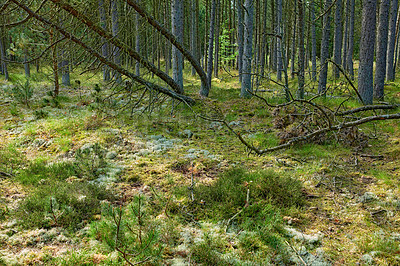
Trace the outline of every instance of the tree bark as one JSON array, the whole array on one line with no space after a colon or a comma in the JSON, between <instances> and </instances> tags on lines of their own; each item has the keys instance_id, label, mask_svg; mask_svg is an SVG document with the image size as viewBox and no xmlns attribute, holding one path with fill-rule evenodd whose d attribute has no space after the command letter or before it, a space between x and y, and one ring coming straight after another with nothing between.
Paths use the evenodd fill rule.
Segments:
<instances>
[{"instance_id":1,"label":"tree bark","mask_svg":"<svg viewBox=\"0 0 400 266\"><path fill-rule=\"evenodd\" d=\"M304 5L303 0L298 0L298 24L299 30L298 28L299 37L298 35L299 47L298 68L298 80L299 86L298 90L298 95L300 99L304 99L304 87L305 79L304 75L305 59L304 38Z\"/></svg>"},{"instance_id":2,"label":"tree bark","mask_svg":"<svg viewBox=\"0 0 400 266\"><path fill-rule=\"evenodd\" d=\"M282 80L282 76L283 64L282 59L283 61L282 48L283 37L282 24L282 0L276 0L277 6L277 16L276 20L277 34L281 38L276 38L276 42L277 60L277 80L280 81Z\"/></svg>"},{"instance_id":3,"label":"tree bark","mask_svg":"<svg viewBox=\"0 0 400 266\"><path fill-rule=\"evenodd\" d=\"M317 52L316 39L316 34L315 15L315 5L314 0L311 0L311 11L310 9L311 14L311 18L312 24L311 28L312 50L311 54L312 68L312 80L316 80L317 67L316 50Z\"/></svg>"},{"instance_id":4,"label":"tree bark","mask_svg":"<svg viewBox=\"0 0 400 266\"><path fill-rule=\"evenodd\" d=\"M253 43L253 30L254 24L253 26L254 12L254 0L245 0L244 6L246 11L245 13L244 20L245 24L244 25L245 30L244 33L244 42L243 65L242 83L241 90L241 97L247 98L251 98L252 88L252 78L251 74L252 68L252 59L253 53L252 49Z\"/></svg>"},{"instance_id":5,"label":"tree bark","mask_svg":"<svg viewBox=\"0 0 400 266\"><path fill-rule=\"evenodd\" d=\"M323 33L321 43L321 69L319 77L318 92L318 93L323 94L326 92L327 77L328 69L328 63L327 59L329 58L329 51L330 29L330 13L331 0L325 0L324 10L327 10L324 12L326 12L323 18Z\"/></svg>"},{"instance_id":6,"label":"tree bark","mask_svg":"<svg viewBox=\"0 0 400 266\"><path fill-rule=\"evenodd\" d=\"M112 34L114 39L118 39L119 29L119 14L117 0L111 0L111 16L112 30ZM114 45L113 50L113 57L114 63L120 66L121 65L120 52L120 47ZM115 77L117 83L121 83L122 82L121 75L119 72L114 72L114 79Z\"/></svg>"},{"instance_id":7,"label":"tree bark","mask_svg":"<svg viewBox=\"0 0 400 266\"><path fill-rule=\"evenodd\" d=\"M243 50L244 30L244 17L243 4L243 0L237 0L237 7L238 27L238 64L239 80L242 81L243 67Z\"/></svg>"},{"instance_id":8,"label":"tree bark","mask_svg":"<svg viewBox=\"0 0 400 266\"><path fill-rule=\"evenodd\" d=\"M354 43L354 34L355 14L355 0L349 0L350 8L349 6L350 11L349 24L349 38L348 42L347 63L347 68L346 68L353 80L354 78L354 68L353 63Z\"/></svg>"},{"instance_id":9,"label":"tree bark","mask_svg":"<svg viewBox=\"0 0 400 266\"><path fill-rule=\"evenodd\" d=\"M386 70L386 59L387 53L388 35L389 13L390 0L381 0L379 11L379 21L377 43L376 61L375 74L374 97L377 99L383 99L384 95L384 85Z\"/></svg>"},{"instance_id":10,"label":"tree bark","mask_svg":"<svg viewBox=\"0 0 400 266\"><path fill-rule=\"evenodd\" d=\"M212 73L213 67L213 60L214 44L215 24L216 11L217 7L217 1L219 0L212 0L211 12L210 19L209 38L208 45L208 50L207 71L207 80L208 88L211 88ZM203 97L208 97L209 93L209 90L201 90L200 95L205 96Z\"/></svg>"},{"instance_id":11,"label":"tree bark","mask_svg":"<svg viewBox=\"0 0 400 266\"><path fill-rule=\"evenodd\" d=\"M377 5L376 0L364 0L361 32L360 49L359 75L358 78L358 89L364 104L372 104L373 100L373 72L374 50L375 40L376 18L376 7Z\"/></svg>"},{"instance_id":12,"label":"tree bark","mask_svg":"<svg viewBox=\"0 0 400 266\"><path fill-rule=\"evenodd\" d=\"M104 6L104 0L99 0L99 8L100 22L102 29L106 31L107 29L107 19ZM102 39L103 44L102 47L102 55L106 58L110 57L109 56L109 46L107 41L103 38ZM107 82L108 81L110 80L110 71L107 65L103 66L103 80Z\"/></svg>"},{"instance_id":13,"label":"tree bark","mask_svg":"<svg viewBox=\"0 0 400 266\"><path fill-rule=\"evenodd\" d=\"M398 0L392 0L391 3L390 17L389 28L389 39L387 53L387 62L386 73L386 77L388 81L394 81L395 77L394 58L395 45L396 33L397 12L398 4Z\"/></svg>"},{"instance_id":14,"label":"tree bark","mask_svg":"<svg viewBox=\"0 0 400 266\"><path fill-rule=\"evenodd\" d=\"M334 60L337 65L341 66L342 64L341 56L342 48L342 0L336 0L335 21L335 25L334 46ZM339 78L340 76L340 72L339 68L335 66L336 67L333 67L334 72L334 76L335 78Z\"/></svg>"}]
</instances>

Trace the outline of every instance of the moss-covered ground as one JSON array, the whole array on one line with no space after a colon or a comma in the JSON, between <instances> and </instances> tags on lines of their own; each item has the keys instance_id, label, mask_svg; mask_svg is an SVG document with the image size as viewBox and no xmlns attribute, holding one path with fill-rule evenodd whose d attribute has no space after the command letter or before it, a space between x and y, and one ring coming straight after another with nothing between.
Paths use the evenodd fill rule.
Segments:
<instances>
[{"instance_id":1,"label":"moss-covered ground","mask_svg":"<svg viewBox=\"0 0 400 266\"><path fill-rule=\"evenodd\" d=\"M376 122L360 126L351 136L366 141L340 141L340 134L329 134L319 141L298 144L289 148L259 156L250 153L234 134L221 124L202 119L199 114L224 119L238 132L257 147L271 147L279 144L282 138L276 126L277 112L257 99L239 99L240 88L237 79L225 73L218 79L214 79L210 98L190 108L161 97L152 106L132 104L141 96L113 93L119 90L101 82L99 75L78 76L78 71L71 76L82 81L80 86L63 87L57 99L50 96L51 85L42 73L33 73L30 84L34 91L29 106L19 102L6 93L13 82L0 81L0 169L0 264L9 265L43 264L48 265L124 265L121 249L132 263L179 265L302 265L320 262L329 265L350 265L375 263L381 265L400 265L400 128L398 120ZM337 108L352 90L344 80L330 80L333 85L326 98L316 101L332 109ZM284 102L282 89L272 82L262 81L258 90L273 104ZM185 88L189 95L198 99L199 80L185 73ZM400 96L400 90L397 81L386 85L386 101L397 103ZM343 104L348 109L361 106L353 96ZM289 228L304 234L304 238L291 234ZM11 80L25 80L21 75L12 74ZM307 91L309 96L314 92L311 83ZM101 92L94 91L95 84L99 84ZM296 87L296 80L289 80L292 87ZM21 69L13 69L11 73L18 73ZM372 111L361 115L375 115ZM118 229L119 216L122 221Z\"/></svg>"}]
</instances>

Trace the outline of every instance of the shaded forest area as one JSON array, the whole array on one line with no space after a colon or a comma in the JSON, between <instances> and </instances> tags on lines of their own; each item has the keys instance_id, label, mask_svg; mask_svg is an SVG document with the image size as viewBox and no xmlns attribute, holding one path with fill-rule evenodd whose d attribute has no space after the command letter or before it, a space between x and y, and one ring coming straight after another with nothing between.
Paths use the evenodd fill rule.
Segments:
<instances>
[{"instance_id":1,"label":"shaded forest area","mask_svg":"<svg viewBox=\"0 0 400 266\"><path fill-rule=\"evenodd\" d=\"M31 1L1 0L0 8L0 265L137 265L343 265L400 264L400 193L399 189L400 145L399 80L396 76L400 58L399 43L400 13L398 0L185 0L97 0L93 1L55 0Z\"/></svg>"}]
</instances>

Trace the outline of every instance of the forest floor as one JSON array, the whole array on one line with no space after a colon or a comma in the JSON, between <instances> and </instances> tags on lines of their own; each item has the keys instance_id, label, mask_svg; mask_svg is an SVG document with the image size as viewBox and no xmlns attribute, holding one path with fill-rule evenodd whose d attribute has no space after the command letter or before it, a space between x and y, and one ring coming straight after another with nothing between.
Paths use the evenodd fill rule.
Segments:
<instances>
[{"instance_id":1,"label":"forest floor","mask_svg":"<svg viewBox=\"0 0 400 266\"><path fill-rule=\"evenodd\" d=\"M141 262L171 265L346 265L366 264L393 265L400 264L400 121L379 121L353 129L344 136L338 133L325 136L317 143L304 143L261 156L250 154L236 137L221 123L203 120L194 113L219 111L233 129L257 146L266 147L280 144L280 130L275 125L278 120L290 116L289 110L277 112L255 99L239 99L239 82L227 75L215 80L210 102L192 109L166 101L151 107L152 113L142 105L132 107L122 93L109 98L114 92L102 84L98 92L93 89L96 78L82 78L81 88L63 88L56 100L48 94L49 84L40 81L39 75L30 85L35 89L27 107L2 93L0 103L0 264L9 265L43 264L48 265L121 265L124 260L122 254L133 263ZM263 96L276 102L283 96L278 86L268 83L262 83ZM396 82L387 86L387 98L398 103L400 92ZM194 97L199 84L196 79L186 75L185 86ZM0 80L1 91L10 92L10 85ZM354 99L344 104L353 108L359 104ZM337 106L341 100L333 99L330 105ZM129 106L128 111L121 111L121 106ZM17 74L13 80L23 80ZM131 115L132 110L140 113Z\"/></svg>"}]
</instances>

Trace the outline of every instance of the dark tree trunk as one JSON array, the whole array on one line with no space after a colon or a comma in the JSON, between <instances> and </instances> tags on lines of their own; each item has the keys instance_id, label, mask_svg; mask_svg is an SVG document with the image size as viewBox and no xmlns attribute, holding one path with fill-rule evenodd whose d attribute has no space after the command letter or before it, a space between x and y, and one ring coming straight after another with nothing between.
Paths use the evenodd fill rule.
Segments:
<instances>
[{"instance_id":1,"label":"dark tree trunk","mask_svg":"<svg viewBox=\"0 0 400 266\"><path fill-rule=\"evenodd\" d=\"M376 12L377 0L364 0L363 7L362 26L361 30L360 51L359 73L358 78L358 90L364 104L373 104L373 73L374 51L375 40L376 18Z\"/></svg>"},{"instance_id":2,"label":"dark tree trunk","mask_svg":"<svg viewBox=\"0 0 400 266\"><path fill-rule=\"evenodd\" d=\"M330 19L331 21L330 14L331 12L329 8L331 5L331 0L325 0L324 10L328 10L325 14L323 20L323 31L321 43L321 69L319 77L318 92L318 93L323 94L326 92L327 77L328 69L328 65L329 51L330 29Z\"/></svg>"},{"instance_id":3,"label":"dark tree trunk","mask_svg":"<svg viewBox=\"0 0 400 266\"><path fill-rule=\"evenodd\" d=\"M398 4L398 0L392 0L391 3L390 17L389 28L389 39L387 53L387 62L386 73L386 77L388 81L394 81L395 77L394 58L395 45L396 33L397 12Z\"/></svg>"},{"instance_id":4,"label":"dark tree trunk","mask_svg":"<svg viewBox=\"0 0 400 266\"><path fill-rule=\"evenodd\" d=\"M137 13L136 12L135 21L136 32L135 37L135 50L139 55L140 53L140 44L141 42L140 37L141 33L140 32L141 25L140 15ZM136 60L135 67L135 74L138 76L140 76L140 63L137 61Z\"/></svg>"},{"instance_id":5,"label":"dark tree trunk","mask_svg":"<svg viewBox=\"0 0 400 266\"><path fill-rule=\"evenodd\" d=\"M265 68L267 57L267 34L266 36L267 30L267 17L268 5L268 1L266 0L264 2L263 19L263 23L262 21L263 26L262 33L262 44L261 63L261 77L264 77Z\"/></svg>"},{"instance_id":6,"label":"dark tree trunk","mask_svg":"<svg viewBox=\"0 0 400 266\"><path fill-rule=\"evenodd\" d=\"M100 23L103 30L107 30L107 19L104 6L104 0L99 0L99 5ZM106 42L104 38L102 40L103 43L102 48L102 55L106 58L110 57L109 56L109 46L107 40ZM110 79L110 71L108 66L103 66L103 80L105 81L109 81Z\"/></svg>"},{"instance_id":7,"label":"dark tree trunk","mask_svg":"<svg viewBox=\"0 0 400 266\"><path fill-rule=\"evenodd\" d=\"M222 0L217 0L216 12L216 16L215 23L216 23L215 30L215 51L214 70L214 75L217 79L218 77L219 65L219 61L220 41L220 32L221 14L222 10L220 2Z\"/></svg>"},{"instance_id":8,"label":"dark tree trunk","mask_svg":"<svg viewBox=\"0 0 400 266\"><path fill-rule=\"evenodd\" d=\"M277 16L276 20L277 22L277 32L276 32L279 37L281 38L277 38L276 42L277 42L276 46L277 58L277 80L280 81L282 80L282 76L283 64L282 59L283 61L282 48L283 43L282 18L282 0L276 0L277 6L277 12L276 10Z\"/></svg>"},{"instance_id":9,"label":"dark tree trunk","mask_svg":"<svg viewBox=\"0 0 400 266\"><path fill-rule=\"evenodd\" d=\"M339 66L341 66L342 61L341 63L342 41L342 0L336 0L335 21L335 25L334 46L334 62ZM334 77L339 79L340 75L340 71L338 67L334 66L333 68L334 72Z\"/></svg>"},{"instance_id":10,"label":"dark tree trunk","mask_svg":"<svg viewBox=\"0 0 400 266\"><path fill-rule=\"evenodd\" d=\"M208 49L207 70L207 79L208 87L211 88L212 73L213 67L213 59L214 45L215 25L216 12L217 6L217 1L219 0L212 0L211 14L210 19L210 25L209 34ZM208 97L209 93L209 90L201 90L200 94L203 96Z\"/></svg>"},{"instance_id":11,"label":"dark tree trunk","mask_svg":"<svg viewBox=\"0 0 400 266\"><path fill-rule=\"evenodd\" d=\"M61 56L61 70L62 76L61 81L62 79L62 84L66 86L70 86L71 85L70 80L70 68L69 64L68 55L67 56L65 50L63 47L60 54Z\"/></svg>"},{"instance_id":12,"label":"dark tree trunk","mask_svg":"<svg viewBox=\"0 0 400 266\"><path fill-rule=\"evenodd\" d=\"M349 8L350 12L349 23L349 38L348 42L347 63L347 70L352 78L354 79L354 68L353 64L354 44L354 34L355 14L355 0L349 0L350 7Z\"/></svg>"},{"instance_id":13,"label":"dark tree trunk","mask_svg":"<svg viewBox=\"0 0 400 266\"><path fill-rule=\"evenodd\" d=\"M183 43L183 0L173 0L172 5L172 33L180 43ZM174 46L172 47L173 69L173 78L175 82L179 85L181 89L179 93L183 94L184 90L183 89L183 57L181 52Z\"/></svg>"},{"instance_id":14,"label":"dark tree trunk","mask_svg":"<svg viewBox=\"0 0 400 266\"><path fill-rule=\"evenodd\" d=\"M378 28L376 60L375 76L374 95L375 99L383 99L384 93L384 85L386 70L386 58L387 54L388 34L389 14L390 0L381 0L379 11L379 24Z\"/></svg>"},{"instance_id":15,"label":"dark tree trunk","mask_svg":"<svg viewBox=\"0 0 400 266\"><path fill-rule=\"evenodd\" d=\"M243 68L241 92L241 97L247 98L251 97L252 87L252 78L251 74L252 66L252 58L253 34L254 4L253 0L245 0L245 10L246 10L244 18L245 27L244 36L244 41L243 64Z\"/></svg>"},{"instance_id":16,"label":"dark tree trunk","mask_svg":"<svg viewBox=\"0 0 400 266\"><path fill-rule=\"evenodd\" d=\"M342 65L345 70L347 67L347 60L348 42L348 35L349 29L348 31L349 23L349 12L350 14L349 6L350 0L347 0L345 10L345 23L343 29L344 33L342 46L343 50L343 52L342 57L343 61Z\"/></svg>"},{"instance_id":17,"label":"dark tree trunk","mask_svg":"<svg viewBox=\"0 0 400 266\"><path fill-rule=\"evenodd\" d=\"M118 39L119 29L119 16L118 5L116 0L111 0L111 15L112 29L112 33L114 38ZM120 48L114 45L113 50L113 55L114 63L119 66L121 65L120 52ZM115 77L117 83L121 83L122 82L121 75L119 72L114 72L114 79Z\"/></svg>"},{"instance_id":18,"label":"dark tree trunk","mask_svg":"<svg viewBox=\"0 0 400 266\"><path fill-rule=\"evenodd\" d=\"M238 26L238 66L239 78L241 82L242 80L243 66L243 50L244 30L244 17L243 4L243 0L237 0L237 6Z\"/></svg>"},{"instance_id":19,"label":"dark tree trunk","mask_svg":"<svg viewBox=\"0 0 400 266\"><path fill-rule=\"evenodd\" d=\"M312 23L311 30L312 50L311 52L312 70L312 80L316 81L317 65L316 53L317 51L316 38L316 34L315 15L315 5L314 0L311 0L311 11L310 9L311 15L311 19Z\"/></svg>"},{"instance_id":20,"label":"dark tree trunk","mask_svg":"<svg viewBox=\"0 0 400 266\"><path fill-rule=\"evenodd\" d=\"M304 42L304 7L303 0L298 0L298 23L299 31L298 29L299 37L298 35L299 47L298 68L298 75L299 91L298 95L300 99L304 99L304 85L305 81L304 74L305 57Z\"/></svg>"},{"instance_id":21,"label":"dark tree trunk","mask_svg":"<svg viewBox=\"0 0 400 266\"><path fill-rule=\"evenodd\" d=\"M30 78L30 64L25 62L29 61L28 60L28 55L27 57L28 51L28 50L26 47L24 50L24 64L25 76L26 78Z\"/></svg>"},{"instance_id":22,"label":"dark tree trunk","mask_svg":"<svg viewBox=\"0 0 400 266\"><path fill-rule=\"evenodd\" d=\"M0 35L0 56L1 61L2 71L5 77L6 82L7 81L9 80L9 76L8 71L7 64L5 60L6 60L6 52L4 44L4 39L2 35ZM0 32L2 33L1 30Z\"/></svg>"},{"instance_id":23,"label":"dark tree trunk","mask_svg":"<svg viewBox=\"0 0 400 266\"><path fill-rule=\"evenodd\" d=\"M292 44L292 48L291 65L291 78L294 79L295 75L295 66L296 48L297 50L296 43L296 34L297 12L297 4L295 4L294 9L294 14L295 12L294 19L294 23L293 21L294 26L293 27Z\"/></svg>"}]
</instances>

